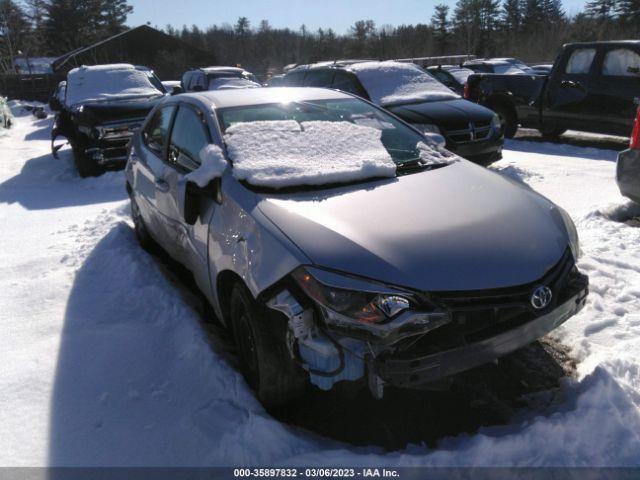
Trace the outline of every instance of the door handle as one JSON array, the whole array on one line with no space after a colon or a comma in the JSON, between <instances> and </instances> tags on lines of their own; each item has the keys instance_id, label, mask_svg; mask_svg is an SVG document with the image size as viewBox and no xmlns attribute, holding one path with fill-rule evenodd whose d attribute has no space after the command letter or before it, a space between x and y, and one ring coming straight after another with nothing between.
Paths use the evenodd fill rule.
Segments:
<instances>
[{"instance_id":1,"label":"door handle","mask_svg":"<svg viewBox=\"0 0 640 480\"><path fill-rule=\"evenodd\" d=\"M169 183L162 179L156 179L155 183L156 189L164 193L168 192L170 188L170 187Z\"/></svg>"},{"instance_id":2,"label":"door handle","mask_svg":"<svg viewBox=\"0 0 640 480\"><path fill-rule=\"evenodd\" d=\"M564 80L560 82L560 86L564 88L575 88L582 89L582 85L578 82L569 80Z\"/></svg>"}]
</instances>

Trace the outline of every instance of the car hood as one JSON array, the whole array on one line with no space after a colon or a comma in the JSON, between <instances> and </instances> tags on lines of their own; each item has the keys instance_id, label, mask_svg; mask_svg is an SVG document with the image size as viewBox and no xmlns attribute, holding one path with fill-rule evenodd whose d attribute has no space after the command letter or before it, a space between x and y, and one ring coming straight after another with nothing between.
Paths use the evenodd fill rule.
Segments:
<instances>
[{"instance_id":1,"label":"car hood","mask_svg":"<svg viewBox=\"0 0 640 480\"><path fill-rule=\"evenodd\" d=\"M467 128L470 122L477 123L490 123L495 113L485 107L463 99L455 99L453 100L415 103L392 106L386 108L391 112L409 123L433 123L445 129L451 130Z\"/></svg>"},{"instance_id":2,"label":"car hood","mask_svg":"<svg viewBox=\"0 0 640 480\"><path fill-rule=\"evenodd\" d=\"M423 291L477 290L522 285L538 280L559 261L568 246L569 238L561 216L554 204L525 186L461 159L446 167L387 180L318 192L271 195L262 195L258 207L286 236L300 248L315 265Z\"/></svg>"},{"instance_id":3,"label":"car hood","mask_svg":"<svg viewBox=\"0 0 640 480\"><path fill-rule=\"evenodd\" d=\"M135 118L144 118L149 112L164 96L160 94L148 97L141 97L114 99L88 102L75 107L78 114L84 123L98 124L106 122L124 120Z\"/></svg>"}]
</instances>

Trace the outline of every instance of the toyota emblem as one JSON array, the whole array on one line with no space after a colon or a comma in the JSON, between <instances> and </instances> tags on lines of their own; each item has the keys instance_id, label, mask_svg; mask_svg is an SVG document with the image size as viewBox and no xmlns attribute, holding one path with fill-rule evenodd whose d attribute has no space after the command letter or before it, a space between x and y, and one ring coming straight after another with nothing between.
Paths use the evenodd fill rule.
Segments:
<instances>
[{"instance_id":1,"label":"toyota emblem","mask_svg":"<svg viewBox=\"0 0 640 480\"><path fill-rule=\"evenodd\" d=\"M543 309L549 305L552 299L553 295L552 291L549 287L545 286L538 286L533 292L530 300L531 304L535 309L539 310Z\"/></svg>"}]
</instances>

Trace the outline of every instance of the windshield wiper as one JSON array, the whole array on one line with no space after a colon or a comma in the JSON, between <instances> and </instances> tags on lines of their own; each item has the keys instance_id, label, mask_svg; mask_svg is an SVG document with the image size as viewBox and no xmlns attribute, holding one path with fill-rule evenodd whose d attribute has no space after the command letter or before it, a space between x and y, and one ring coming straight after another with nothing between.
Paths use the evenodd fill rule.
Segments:
<instances>
[{"instance_id":1,"label":"windshield wiper","mask_svg":"<svg viewBox=\"0 0 640 480\"><path fill-rule=\"evenodd\" d=\"M425 170L432 170L444 167L450 164L447 162L433 162L425 163L422 159L418 158L417 159L406 161L397 165L396 168L397 175L403 175L407 174L414 173Z\"/></svg>"}]
</instances>

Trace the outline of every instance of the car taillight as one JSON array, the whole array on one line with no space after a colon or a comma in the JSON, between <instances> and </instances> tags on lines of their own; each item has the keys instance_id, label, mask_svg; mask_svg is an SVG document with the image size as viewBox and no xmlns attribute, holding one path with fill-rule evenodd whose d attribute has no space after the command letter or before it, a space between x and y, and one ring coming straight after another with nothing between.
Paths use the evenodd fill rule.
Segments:
<instances>
[{"instance_id":1,"label":"car taillight","mask_svg":"<svg viewBox=\"0 0 640 480\"><path fill-rule=\"evenodd\" d=\"M640 149L640 108L638 108L630 140L630 149Z\"/></svg>"},{"instance_id":2,"label":"car taillight","mask_svg":"<svg viewBox=\"0 0 640 480\"><path fill-rule=\"evenodd\" d=\"M463 96L465 99L469 99L470 95L470 88L468 82L464 84Z\"/></svg>"}]
</instances>

